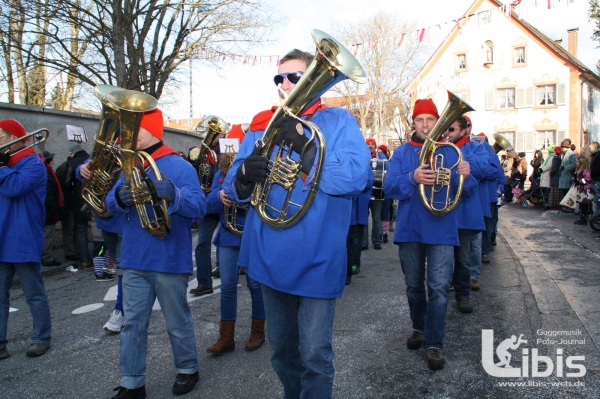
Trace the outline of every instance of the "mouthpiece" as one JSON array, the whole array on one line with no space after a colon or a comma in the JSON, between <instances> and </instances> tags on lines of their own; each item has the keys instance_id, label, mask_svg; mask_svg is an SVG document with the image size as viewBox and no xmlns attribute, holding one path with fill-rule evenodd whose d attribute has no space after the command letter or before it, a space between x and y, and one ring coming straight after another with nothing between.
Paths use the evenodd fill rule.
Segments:
<instances>
[{"instance_id":1,"label":"mouthpiece","mask_svg":"<svg viewBox=\"0 0 600 399\"><path fill-rule=\"evenodd\" d=\"M429 132L429 130L428 129L424 129L423 132L424 134L428 134Z\"/></svg>"}]
</instances>

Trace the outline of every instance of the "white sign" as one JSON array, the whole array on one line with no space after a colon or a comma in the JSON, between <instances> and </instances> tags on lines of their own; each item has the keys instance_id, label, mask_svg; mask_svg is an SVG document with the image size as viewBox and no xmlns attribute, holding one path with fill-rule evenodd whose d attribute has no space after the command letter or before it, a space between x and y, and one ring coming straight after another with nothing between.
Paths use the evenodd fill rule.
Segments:
<instances>
[{"instance_id":1,"label":"white sign","mask_svg":"<svg viewBox=\"0 0 600 399\"><path fill-rule=\"evenodd\" d=\"M225 153L236 153L236 155L239 151L239 139L237 139L221 138L220 140L219 138L220 153L224 154Z\"/></svg>"},{"instance_id":2,"label":"white sign","mask_svg":"<svg viewBox=\"0 0 600 399\"><path fill-rule=\"evenodd\" d=\"M74 141L78 143L83 143L87 142L87 136L85 132L84 126L66 125L67 136L69 141Z\"/></svg>"}]
</instances>

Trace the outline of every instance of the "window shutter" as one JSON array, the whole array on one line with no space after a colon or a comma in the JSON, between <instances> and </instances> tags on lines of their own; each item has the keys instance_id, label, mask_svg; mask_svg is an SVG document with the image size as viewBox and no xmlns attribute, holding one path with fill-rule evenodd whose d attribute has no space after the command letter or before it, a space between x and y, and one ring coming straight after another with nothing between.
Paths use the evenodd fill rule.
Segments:
<instances>
[{"instance_id":1,"label":"window shutter","mask_svg":"<svg viewBox=\"0 0 600 399\"><path fill-rule=\"evenodd\" d=\"M486 91L486 110L494 110L495 108L495 91L493 90L489 90L491 91Z\"/></svg>"},{"instance_id":2,"label":"window shutter","mask_svg":"<svg viewBox=\"0 0 600 399\"><path fill-rule=\"evenodd\" d=\"M524 132L520 131L522 132L516 132L515 137L515 143L514 148L516 152L520 152L525 151L524 148L525 147Z\"/></svg>"},{"instance_id":3,"label":"window shutter","mask_svg":"<svg viewBox=\"0 0 600 399\"><path fill-rule=\"evenodd\" d=\"M535 132L525 132L524 135L524 142L525 140L524 151L527 152L531 152L535 149L534 144L535 146L534 140Z\"/></svg>"},{"instance_id":4,"label":"window shutter","mask_svg":"<svg viewBox=\"0 0 600 399\"><path fill-rule=\"evenodd\" d=\"M527 87L523 88L516 88L515 91L516 98L515 101L515 108L520 108L533 107L534 89L533 87Z\"/></svg>"},{"instance_id":5,"label":"window shutter","mask_svg":"<svg viewBox=\"0 0 600 399\"><path fill-rule=\"evenodd\" d=\"M558 130L557 133L557 139L555 144L557 145L561 144L559 143L566 138L566 131L564 130Z\"/></svg>"},{"instance_id":6,"label":"window shutter","mask_svg":"<svg viewBox=\"0 0 600 399\"><path fill-rule=\"evenodd\" d=\"M526 88L525 89L525 95L526 93L525 100L525 107L533 107L535 95L534 87L528 87Z\"/></svg>"},{"instance_id":7,"label":"window shutter","mask_svg":"<svg viewBox=\"0 0 600 399\"><path fill-rule=\"evenodd\" d=\"M558 84L557 87L557 105L565 105L565 84Z\"/></svg>"}]
</instances>

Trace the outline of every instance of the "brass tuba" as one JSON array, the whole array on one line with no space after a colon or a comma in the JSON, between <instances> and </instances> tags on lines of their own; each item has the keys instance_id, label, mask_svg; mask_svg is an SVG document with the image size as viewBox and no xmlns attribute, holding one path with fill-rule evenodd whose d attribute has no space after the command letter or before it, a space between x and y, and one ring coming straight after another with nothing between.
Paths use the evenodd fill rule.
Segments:
<instances>
[{"instance_id":1,"label":"brass tuba","mask_svg":"<svg viewBox=\"0 0 600 399\"><path fill-rule=\"evenodd\" d=\"M300 160L292 161L289 150L287 156L283 156L284 143L281 143L279 151L273 160L269 162L269 173L265 183L256 183L251 198L251 203L259 217L270 227L281 229L291 226L300 220L310 207L317 193L325 157L325 143L322 133L314 123L302 119L298 116L312 103L334 85L346 79L350 79L358 83L366 83L366 73L360 64L348 50L334 38L319 30L312 30L312 38L317 46L315 58L299 82L289 94L284 104L276 110L261 139L257 141L255 151L270 159L272 150L280 129L274 127L284 115L294 118L312 132L309 141L300 152ZM318 153L313 181L304 203L295 203L290 200L292 192L295 187L302 164L302 158L309 146L318 139ZM279 185L288 192L285 200L280 209L268 204L269 197L273 185ZM290 216L292 207L298 210ZM269 213L274 214L273 218Z\"/></svg>"},{"instance_id":2,"label":"brass tuba","mask_svg":"<svg viewBox=\"0 0 600 399\"><path fill-rule=\"evenodd\" d=\"M215 152L210 147L215 138L220 134L227 135L230 129L230 127L226 121L215 115L211 115L205 117L198 125L196 130L206 132L196 161L199 163L198 172L200 183L202 190L207 193L211 191L212 180L214 176L214 169L216 168L217 156Z\"/></svg>"},{"instance_id":3,"label":"brass tuba","mask_svg":"<svg viewBox=\"0 0 600 399\"><path fill-rule=\"evenodd\" d=\"M513 147L507 139L503 136L495 132L493 135L495 142L492 147L497 155L501 150L505 150L508 158L517 158Z\"/></svg>"},{"instance_id":4,"label":"brass tuba","mask_svg":"<svg viewBox=\"0 0 600 399\"><path fill-rule=\"evenodd\" d=\"M167 202L158 198L153 183L145 172L144 163L147 162L155 175L156 180L162 180L161 174L151 156L147 152L135 150L142 116L144 112L148 112L157 108L158 102L155 98L145 93L129 90L118 90L110 92L107 96L108 102L119 109L121 125L120 137L121 141L121 163L125 182L130 186L133 196L133 201L141 223L142 227L158 238L163 238L169 233L171 220L167 210L168 206Z\"/></svg>"},{"instance_id":5,"label":"brass tuba","mask_svg":"<svg viewBox=\"0 0 600 399\"><path fill-rule=\"evenodd\" d=\"M428 211L437 216L443 216L454 210L459 203L463 188L464 182L464 176L460 174L458 188L453 199L451 199L450 194L452 172L462 160L462 154L459 148L451 142L439 142L440 137L455 120L466 112L473 111L471 106L452 93L448 91L448 102L435 125L427 136L424 143L420 154L419 161L419 166L429 165L435 173L436 181L432 187L428 198L427 196L425 184L419 184L419 193L422 203ZM458 156L457 162L451 166L444 165L444 155L435 153L441 146L449 146L457 152ZM441 200L434 197L441 192ZM436 204L442 205L436 208Z\"/></svg>"},{"instance_id":6,"label":"brass tuba","mask_svg":"<svg viewBox=\"0 0 600 399\"><path fill-rule=\"evenodd\" d=\"M106 195L111 188L114 178L121 168L119 154L119 149L116 142L119 135L120 119L120 114L119 109L110 103L107 99L107 95L114 91L123 91L126 90L115 86L105 85L97 85L94 90L94 94L102 102L102 110L99 129L95 137L95 142L93 151L88 166L91 176L83 182L82 196L84 200L89 206L92 212L98 216L103 217L107 217L111 215L107 210L104 200Z\"/></svg>"}]
</instances>

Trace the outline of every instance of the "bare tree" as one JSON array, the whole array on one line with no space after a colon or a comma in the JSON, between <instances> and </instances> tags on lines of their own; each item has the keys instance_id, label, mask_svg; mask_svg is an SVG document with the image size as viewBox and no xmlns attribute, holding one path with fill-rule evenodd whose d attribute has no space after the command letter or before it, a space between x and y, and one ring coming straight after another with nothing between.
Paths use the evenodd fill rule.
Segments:
<instances>
[{"instance_id":1,"label":"bare tree","mask_svg":"<svg viewBox=\"0 0 600 399\"><path fill-rule=\"evenodd\" d=\"M159 98L178 67L188 59L205 59L207 54L216 51L226 54L243 52L247 45L262 42L272 23L270 12L263 5L261 0L211 0L174 2L162 0L46 0L53 13L46 20L34 18L37 12L33 7L24 6L25 2L39 3L31 0L0 0L1 10L16 10L7 15L8 24L6 28L0 22L0 34L7 38L6 47L10 52L21 52L8 60L4 51L3 75L12 75L14 70L18 78L19 90L27 84L22 79L23 71L28 71L37 63L51 69L55 75L63 74L67 75L64 99L69 105L77 81L86 85L107 84L142 91ZM40 52L40 37L44 37L46 52Z\"/></svg>"},{"instance_id":2,"label":"bare tree","mask_svg":"<svg viewBox=\"0 0 600 399\"><path fill-rule=\"evenodd\" d=\"M355 115L365 136L376 138L378 143L391 144L390 140L403 140L411 100L403 90L403 83L407 77L412 76L418 69L418 57L421 47L414 33L416 30L413 22L405 22L386 11L381 11L354 25L341 27L341 42L355 44L350 50L354 52L368 75L368 84L363 87L347 80L334 89L345 98L347 105Z\"/></svg>"}]
</instances>

